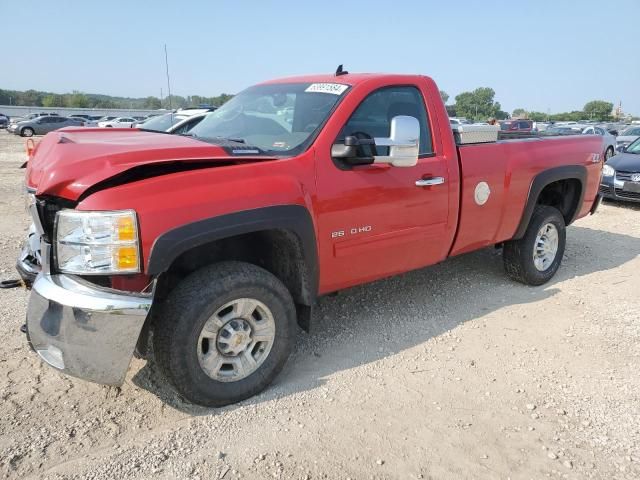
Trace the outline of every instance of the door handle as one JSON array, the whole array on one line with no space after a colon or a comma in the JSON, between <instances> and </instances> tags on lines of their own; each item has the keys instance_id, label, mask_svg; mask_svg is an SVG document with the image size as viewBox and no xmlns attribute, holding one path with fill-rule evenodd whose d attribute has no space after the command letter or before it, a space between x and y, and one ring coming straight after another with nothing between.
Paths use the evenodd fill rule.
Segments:
<instances>
[{"instance_id":1,"label":"door handle","mask_svg":"<svg viewBox=\"0 0 640 480\"><path fill-rule=\"evenodd\" d=\"M419 187L432 186L439 185L445 183L445 181L444 177L429 177L431 178L427 178L416 180L415 185Z\"/></svg>"}]
</instances>

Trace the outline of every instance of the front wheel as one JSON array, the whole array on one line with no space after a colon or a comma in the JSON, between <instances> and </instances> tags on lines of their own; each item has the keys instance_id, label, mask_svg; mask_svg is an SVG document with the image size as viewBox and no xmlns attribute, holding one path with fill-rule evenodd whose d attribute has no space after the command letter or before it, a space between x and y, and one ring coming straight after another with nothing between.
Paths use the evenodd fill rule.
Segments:
<instances>
[{"instance_id":1,"label":"front wheel","mask_svg":"<svg viewBox=\"0 0 640 480\"><path fill-rule=\"evenodd\" d=\"M518 240L512 240L505 243L503 251L503 260L505 269L508 276L515 280L528 285L541 285L549 281L556 273L561 263L565 248L566 240L566 228L563 216L556 208L543 205L536 206L524 236Z\"/></svg>"},{"instance_id":2,"label":"front wheel","mask_svg":"<svg viewBox=\"0 0 640 480\"><path fill-rule=\"evenodd\" d=\"M290 293L278 278L265 270L254 265L240 262L225 262L204 267L188 276L169 295L154 327L154 353L160 369L180 394L193 403L210 407L218 407L237 402L255 395L267 387L282 369L293 347L296 328L295 307Z\"/></svg>"},{"instance_id":3,"label":"front wheel","mask_svg":"<svg viewBox=\"0 0 640 480\"><path fill-rule=\"evenodd\" d=\"M31 137L34 135L34 131L33 129L29 127L26 127L22 129L20 133L22 137Z\"/></svg>"}]
</instances>

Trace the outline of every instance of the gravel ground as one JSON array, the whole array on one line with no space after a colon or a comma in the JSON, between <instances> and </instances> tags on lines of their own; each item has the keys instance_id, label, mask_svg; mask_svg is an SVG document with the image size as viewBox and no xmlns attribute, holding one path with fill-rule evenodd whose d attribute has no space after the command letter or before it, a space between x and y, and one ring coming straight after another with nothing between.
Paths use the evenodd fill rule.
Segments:
<instances>
[{"instance_id":1,"label":"gravel ground","mask_svg":"<svg viewBox=\"0 0 640 480\"><path fill-rule=\"evenodd\" d=\"M569 229L564 263L554 281L534 289L507 280L503 273L500 253L492 248L465 255L436 266L356 288L321 300L316 311L318 328L310 335L300 332L294 355L274 385L261 395L237 405L220 409L205 409L186 404L159 382L153 364L134 359L122 389L105 387L66 377L41 363L28 348L19 328L24 320L28 292L18 289L0 291L0 315L6 327L0 334L0 474L7 478L37 479L114 478L275 479L557 478L640 479L640 325L637 318L640 307L640 208L621 204L604 204L596 215L581 220ZM14 278L13 265L28 223L21 197L23 148L21 139L0 131L0 278Z\"/></svg>"}]
</instances>

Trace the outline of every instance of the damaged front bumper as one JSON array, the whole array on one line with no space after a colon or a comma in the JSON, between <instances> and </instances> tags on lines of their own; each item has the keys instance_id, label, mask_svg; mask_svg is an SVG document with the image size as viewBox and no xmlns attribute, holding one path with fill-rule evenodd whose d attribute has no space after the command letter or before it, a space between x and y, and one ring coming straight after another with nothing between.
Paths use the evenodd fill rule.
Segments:
<instances>
[{"instance_id":1,"label":"damaged front bumper","mask_svg":"<svg viewBox=\"0 0 640 480\"><path fill-rule=\"evenodd\" d=\"M51 255L51 245L42 240L37 254L42 265L35 265L31 260L35 252L19 258L17 271L35 273L27 313L27 335L31 346L46 363L67 374L97 383L117 386L123 383L139 336L152 304L153 294L140 294L99 287L73 275L52 274L49 267Z\"/></svg>"}]
</instances>

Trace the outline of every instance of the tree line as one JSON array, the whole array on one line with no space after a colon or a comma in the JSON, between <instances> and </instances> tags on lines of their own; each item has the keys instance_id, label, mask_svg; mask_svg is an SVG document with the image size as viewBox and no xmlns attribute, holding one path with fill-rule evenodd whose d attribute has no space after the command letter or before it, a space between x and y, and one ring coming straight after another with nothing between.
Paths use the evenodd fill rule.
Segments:
<instances>
[{"instance_id":1,"label":"tree line","mask_svg":"<svg viewBox=\"0 0 640 480\"><path fill-rule=\"evenodd\" d=\"M486 87L482 87L470 92L463 92L455 97L455 104L446 106L449 116L462 117L475 121L486 121L493 118L500 120L510 118L521 118L536 121L575 121L584 120L607 121L612 120L613 103L600 100L594 100L586 103L582 110L550 114L542 112L528 111L522 108L517 108L510 114L502 110L499 102L495 101L495 93L493 89ZM439 91L445 104L450 97L446 92Z\"/></svg>"},{"instance_id":2,"label":"tree line","mask_svg":"<svg viewBox=\"0 0 640 480\"><path fill-rule=\"evenodd\" d=\"M234 96L226 93L212 97L194 95L186 97L175 95L161 99L154 96L139 98L120 97L97 94L89 94L77 91L61 94L32 90L20 91L0 89L0 105L15 105L28 106L112 109L151 109L192 107L205 104L219 106ZM613 104L602 100L593 100L584 105L583 110L551 114L517 108L510 114L502 110L499 102L495 101L495 91L488 87L481 87L469 92L463 92L456 96L454 105L446 105L449 116L463 117L475 121L485 121L489 119L525 118L537 121L577 121L587 119L602 121L610 120ZM450 99L449 95L441 89L440 94L445 103Z\"/></svg>"},{"instance_id":3,"label":"tree line","mask_svg":"<svg viewBox=\"0 0 640 480\"><path fill-rule=\"evenodd\" d=\"M15 105L35 107L58 107L81 108L112 109L149 109L193 107L204 104L218 106L230 99L234 95L226 94L210 97L195 95L185 97L177 95L172 95L163 99L153 96L138 98L119 97L99 94L89 94L77 91L62 94L32 90L21 91L0 89L0 105Z\"/></svg>"}]
</instances>

